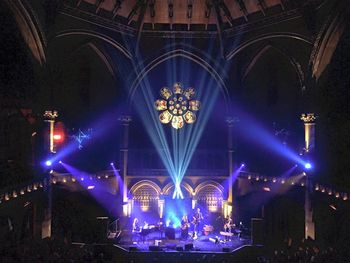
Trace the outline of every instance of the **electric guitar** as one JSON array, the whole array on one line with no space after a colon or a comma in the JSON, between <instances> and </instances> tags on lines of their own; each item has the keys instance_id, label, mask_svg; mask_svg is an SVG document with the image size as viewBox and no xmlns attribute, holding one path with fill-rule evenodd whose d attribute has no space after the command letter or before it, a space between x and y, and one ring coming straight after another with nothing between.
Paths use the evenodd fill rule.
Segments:
<instances>
[{"instance_id":1,"label":"electric guitar","mask_svg":"<svg viewBox=\"0 0 350 263\"><path fill-rule=\"evenodd\" d=\"M181 229L184 230L188 229L190 227L190 223L188 222L186 222L181 225Z\"/></svg>"}]
</instances>

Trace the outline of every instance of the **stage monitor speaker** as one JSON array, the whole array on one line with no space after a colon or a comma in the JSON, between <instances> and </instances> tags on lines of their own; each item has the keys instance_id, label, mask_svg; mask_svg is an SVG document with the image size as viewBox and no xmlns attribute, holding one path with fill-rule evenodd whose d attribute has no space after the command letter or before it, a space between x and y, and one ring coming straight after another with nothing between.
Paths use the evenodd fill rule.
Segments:
<instances>
[{"instance_id":1,"label":"stage monitor speaker","mask_svg":"<svg viewBox=\"0 0 350 263\"><path fill-rule=\"evenodd\" d=\"M193 250L193 244L191 243L187 244L185 244L185 250L188 251Z\"/></svg>"},{"instance_id":2,"label":"stage monitor speaker","mask_svg":"<svg viewBox=\"0 0 350 263\"><path fill-rule=\"evenodd\" d=\"M165 230L165 236L169 239L175 239L175 229L173 228L167 227Z\"/></svg>"},{"instance_id":3,"label":"stage monitor speaker","mask_svg":"<svg viewBox=\"0 0 350 263\"><path fill-rule=\"evenodd\" d=\"M149 251L161 251L162 250L161 247L153 245L150 245L149 247Z\"/></svg>"},{"instance_id":4,"label":"stage monitor speaker","mask_svg":"<svg viewBox=\"0 0 350 263\"><path fill-rule=\"evenodd\" d=\"M222 252L231 252L231 249L228 247L223 247L222 250Z\"/></svg>"},{"instance_id":5,"label":"stage monitor speaker","mask_svg":"<svg viewBox=\"0 0 350 263\"><path fill-rule=\"evenodd\" d=\"M183 251L184 250L182 246L177 246L176 249L176 251Z\"/></svg>"},{"instance_id":6,"label":"stage monitor speaker","mask_svg":"<svg viewBox=\"0 0 350 263\"><path fill-rule=\"evenodd\" d=\"M264 244L264 236L263 223L264 223L262 218L252 218L251 221L251 236L252 244L255 245L260 245Z\"/></svg>"},{"instance_id":7,"label":"stage monitor speaker","mask_svg":"<svg viewBox=\"0 0 350 263\"><path fill-rule=\"evenodd\" d=\"M137 247L135 246L130 246L129 249L130 252L134 252L137 251Z\"/></svg>"}]
</instances>

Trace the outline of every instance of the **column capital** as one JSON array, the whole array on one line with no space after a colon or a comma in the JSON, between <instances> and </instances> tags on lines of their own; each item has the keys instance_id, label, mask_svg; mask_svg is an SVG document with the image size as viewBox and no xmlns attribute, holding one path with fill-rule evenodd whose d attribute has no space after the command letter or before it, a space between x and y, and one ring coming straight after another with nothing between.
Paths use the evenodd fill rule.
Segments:
<instances>
[{"instance_id":1,"label":"column capital","mask_svg":"<svg viewBox=\"0 0 350 263\"><path fill-rule=\"evenodd\" d=\"M233 127L234 125L240 121L241 120L237 117L230 116L226 117L226 123L227 123L229 127Z\"/></svg>"},{"instance_id":2,"label":"column capital","mask_svg":"<svg viewBox=\"0 0 350 263\"><path fill-rule=\"evenodd\" d=\"M129 115L123 115L119 116L118 120L125 124L129 124L132 120L132 117Z\"/></svg>"},{"instance_id":3,"label":"column capital","mask_svg":"<svg viewBox=\"0 0 350 263\"><path fill-rule=\"evenodd\" d=\"M44 112L43 117L44 117L46 121L54 121L58 116L58 111L54 110L52 110L54 111L48 110Z\"/></svg>"},{"instance_id":4,"label":"column capital","mask_svg":"<svg viewBox=\"0 0 350 263\"><path fill-rule=\"evenodd\" d=\"M314 113L308 113L306 114L304 113L302 114L300 119L305 123L314 123L317 117Z\"/></svg>"}]
</instances>

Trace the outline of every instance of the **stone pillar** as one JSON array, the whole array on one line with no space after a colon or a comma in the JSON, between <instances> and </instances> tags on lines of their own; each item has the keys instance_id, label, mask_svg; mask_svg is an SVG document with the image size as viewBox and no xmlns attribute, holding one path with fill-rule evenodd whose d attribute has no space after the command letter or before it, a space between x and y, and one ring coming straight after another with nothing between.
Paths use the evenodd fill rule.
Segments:
<instances>
[{"instance_id":1,"label":"stone pillar","mask_svg":"<svg viewBox=\"0 0 350 263\"><path fill-rule=\"evenodd\" d=\"M119 121L121 121L123 128L123 133L122 140L121 144L122 146L120 150L121 154L122 169L123 189L122 195L123 199L123 212L124 216L127 216L130 212L130 208L128 208L128 191L127 187L128 173L128 157L129 135L129 129L130 123L132 120L131 116L125 115L124 115L119 118Z\"/></svg>"},{"instance_id":2,"label":"stone pillar","mask_svg":"<svg viewBox=\"0 0 350 263\"><path fill-rule=\"evenodd\" d=\"M44 181L44 194L45 198L44 207L44 216L41 227L41 238L50 238L51 236L52 228L51 230L52 216L52 180L51 172L48 172L46 177ZM48 152L53 155L56 151L55 152L54 137L54 131L55 121L58 116L58 115L57 111L45 111L44 115L43 115L45 122L48 122L49 126L49 143Z\"/></svg>"},{"instance_id":3,"label":"stone pillar","mask_svg":"<svg viewBox=\"0 0 350 263\"><path fill-rule=\"evenodd\" d=\"M228 214L224 216L226 216L232 212L235 205L235 200L233 192L233 177L232 177L234 165L233 157L234 151L233 136L233 132L234 124L238 122L238 118L231 117L227 117L226 121L228 126L227 148L228 152L228 197L227 202L224 202L224 214Z\"/></svg>"},{"instance_id":4,"label":"stone pillar","mask_svg":"<svg viewBox=\"0 0 350 263\"><path fill-rule=\"evenodd\" d=\"M313 221L313 210L312 206L311 197L313 189L312 181L311 180L310 173L306 173L305 196L305 202L304 206L305 212L305 238L311 237L309 238L315 239L315 224ZM307 114L302 114L301 119L304 123L305 142L304 155L308 158L313 153L315 146L315 122L316 118L312 112Z\"/></svg>"},{"instance_id":5,"label":"stone pillar","mask_svg":"<svg viewBox=\"0 0 350 263\"><path fill-rule=\"evenodd\" d=\"M162 194L158 200L158 208L159 218L162 219L163 217L164 211L165 201L164 199Z\"/></svg>"},{"instance_id":6,"label":"stone pillar","mask_svg":"<svg viewBox=\"0 0 350 263\"><path fill-rule=\"evenodd\" d=\"M58 116L58 112L56 111L45 111L44 115L45 121L49 123L49 152L51 153L55 153L54 140L54 130L55 120Z\"/></svg>"}]
</instances>

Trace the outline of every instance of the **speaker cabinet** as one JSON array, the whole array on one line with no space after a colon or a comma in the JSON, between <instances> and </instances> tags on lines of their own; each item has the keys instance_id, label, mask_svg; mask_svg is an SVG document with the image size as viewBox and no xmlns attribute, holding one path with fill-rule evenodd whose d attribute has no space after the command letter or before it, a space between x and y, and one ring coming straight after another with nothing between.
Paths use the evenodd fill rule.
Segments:
<instances>
[{"instance_id":1,"label":"speaker cabinet","mask_svg":"<svg viewBox=\"0 0 350 263\"><path fill-rule=\"evenodd\" d=\"M176 251L183 251L184 250L182 246L177 246L176 249Z\"/></svg>"},{"instance_id":2,"label":"speaker cabinet","mask_svg":"<svg viewBox=\"0 0 350 263\"><path fill-rule=\"evenodd\" d=\"M191 243L187 244L185 244L185 247L184 245L186 251L194 250L193 249L193 244Z\"/></svg>"},{"instance_id":3,"label":"speaker cabinet","mask_svg":"<svg viewBox=\"0 0 350 263\"><path fill-rule=\"evenodd\" d=\"M161 251L162 250L161 247L153 245L150 245L149 247L149 251Z\"/></svg>"}]
</instances>

